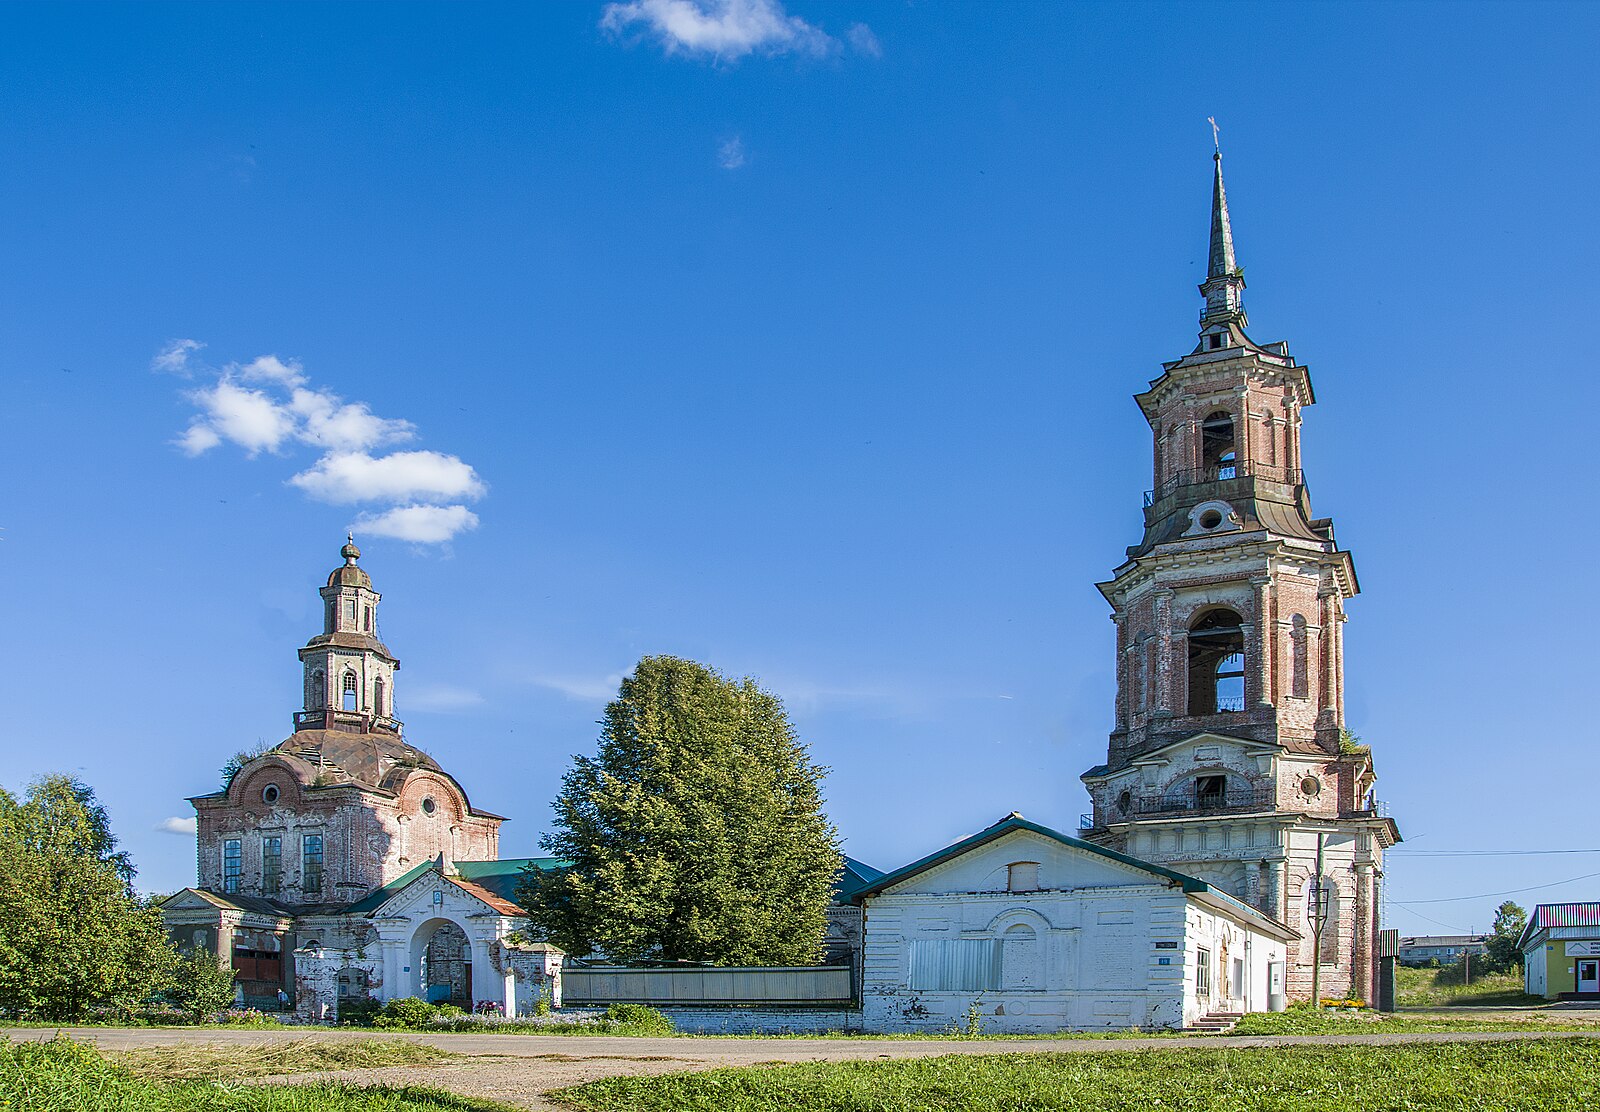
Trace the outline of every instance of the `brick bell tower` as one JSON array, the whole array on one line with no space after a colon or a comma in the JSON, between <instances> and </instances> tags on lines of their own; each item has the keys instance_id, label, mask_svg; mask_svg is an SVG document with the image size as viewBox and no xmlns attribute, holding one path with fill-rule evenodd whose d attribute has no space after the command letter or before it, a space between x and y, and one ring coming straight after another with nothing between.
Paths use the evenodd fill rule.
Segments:
<instances>
[{"instance_id":1,"label":"brick bell tower","mask_svg":"<svg viewBox=\"0 0 1600 1112\"><path fill-rule=\"evenodd\" d=\"M1113 608L1117 652L1115 721L1106 762L1082 774L1094 804L1081 833L1090 840L1200 877L1302 932L1286 968L1290 998L1309 999L1312 989L1311 889L1320 846L1325 907L1319 989L1322 996L1372 999L1382 854L1400 835L1375 801L1372 755L1344 731L1343 626L1346 602L1359 592L1352 557L1335 542L1332 520L1313 516L1301 460L1301 412L1314 401L1309 371L1290 356L1287 343L1257 344L1249 338L1219 151L1215 157L1209 255L1198 344L1135 397L1152 430L1154 488L1145 494L1144 535L1100 590Z\"/></svg>"}]
</instances>

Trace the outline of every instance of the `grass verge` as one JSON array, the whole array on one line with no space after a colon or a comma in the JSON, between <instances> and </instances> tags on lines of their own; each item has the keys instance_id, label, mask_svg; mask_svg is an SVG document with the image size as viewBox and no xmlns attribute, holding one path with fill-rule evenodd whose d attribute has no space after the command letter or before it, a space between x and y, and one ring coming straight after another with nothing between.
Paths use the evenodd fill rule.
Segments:
<instances>
[{"instance_id":1,"label":"grass verge","mask_svg":"<svg viewBox=\"0 0 1600 1112\"><path fill-rule=\"evenodd\" d=\"M1185 1112L1350 1112L1351 1108L1525 1112L1600 1107L1600 1041L1552 1039L1494 1043L1220 1049L942 1057L888 1062L816 1063L598 1081L548 1094L577 1108L598 1112L840 1112L844 1110L937 1110L941 1112L1083 1112L1146 1112L1151 1109L1179 1109Z\"/></svg>"},{"instance_id":2,"label":"grass verge","mask_svg":"<svg viewBox=\"0 0 1600 1112\"><path fill-rule=\"evenodd\" d=\"M1296 1007L1281 1013L1253 1013L1242 1017L1229 1036L1382 1034L1395 1033L1448 1033L1526 1031L1600 1031L1600 1013L1563 1013L1537 1012L1511 1017L1480 1017L1468 1014L1455 1015L1434 1013L1419 1015L1331 1011Z\"/></svg>"},{"instance_id":3,"label":"grass verge","mask_svg":"<svg viewBox=\"0 0 1600 1112\"><path fill-rule=\"evenodd\" d=\"M431 1064L458 1056L449 1052L410 1041L369 1039L355 1040L303 1038L284 1043L255 1046L208 1045L145 1048L105 1054L108 1059L138 1077L151 1081L234 1080L307 1072Z\"/></svg>"},{"instance_id":4,"label":"grass verge","mask_svg":"<svg viewBox=\"0 0 1600 1112\"><path fill-rule=\"evenodd\" d=\"M1402 967L1396 970L1396 1004L1400 1007L1498 1006L1526 1006L1546 1003L1545 998L1524 994L1523 976L1519 973L1472 974L1471 983L1465 982L1466 972L1461 963L1439 968L1414 968Z\"/></svg>"},{"instance_id":5,"label":"grass verge","mask_svg":"<svg viewBox=\"0 0 1600 1112\"><path fill-rule=\"evenodd\" d=\"M505 1106L437 1091L413 1088L357 1087L332 1084L267 1086L210 1081L161 1082L139 1077L107 1060L92 1048L63 1037L48 1042L0 1043L0 1108L8 1112L295 1112L506 1112Z\"/></svg>"}]
</instances>

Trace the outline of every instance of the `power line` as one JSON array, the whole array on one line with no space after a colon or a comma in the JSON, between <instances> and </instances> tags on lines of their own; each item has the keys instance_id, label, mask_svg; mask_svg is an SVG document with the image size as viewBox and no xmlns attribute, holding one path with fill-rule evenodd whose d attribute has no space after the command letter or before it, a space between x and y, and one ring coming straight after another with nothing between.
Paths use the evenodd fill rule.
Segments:
<instances>
[{"instance_id":1,"label":"power line","mask_svg":"<svg viewBox=\"0 0 1600 1112\"><path fill-rule=\"evenodd\" d=\"M1416 904L1433 904L1473 900L1540 890L1559 886L1600 876L1600 871L1589 874L1530 887L1467 896L1411 901ZM1401 901L1395 900L1396 904L1407 905Z\"/></svg>"},{"instance_id":2,"label":"power line","mask_svg":"<svg viewBox=\"0 0 1600 1112\"><path fill-rule=\"evenodd\" d=\"M1469 930L1458 925L1446 923L1414 911L1408 908L1409 913L1436 925L1442 926L1454 931L1464 934L1469 934L1474 933ZM1408 906L1400 901L1392 900L1390 902L1403 907Z\"/></svg>"},{"instance_id":3,"label":"power line","mask_svg":"<svg viewBox=\"0 0 1600 1112\"><path fill-rule=\"evenodd\" d=\"M1420 857L1424 856L1447 857L1486 856L1509 856L1600 853L1600 848L1592 849L1509 850L1435 850L1391 851L1386 857Z\"/></svg>"}]
</instances>

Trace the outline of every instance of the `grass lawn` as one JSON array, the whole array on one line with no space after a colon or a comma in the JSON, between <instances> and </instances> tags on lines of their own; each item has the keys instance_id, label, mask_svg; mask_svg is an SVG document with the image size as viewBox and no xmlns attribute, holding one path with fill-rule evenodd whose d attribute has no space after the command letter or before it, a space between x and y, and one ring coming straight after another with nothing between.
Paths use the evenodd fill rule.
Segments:
<instances>
[{"instance_id":1,"label":"grass lawn","mask_svg":"<svg viewBox=\"0 0 1600 1112\"><path fill-rule=\"evenodd\" d=\"M1401 967L1396 970L1396 1005L1403 1008L1425 1007L1526 1005L1547 1003L1543 998L1525 994L1523 978L1521 972L1473 975L1470 983L1464 982L1465 972L1459 963L1439 968L1413 968Z\"/></svg>"},{"instance_id":2,"label":"grass lawn","mask_svg":"<svg viewBox=\"0 0 1600 1112\"><path fill-rule=\"evenodd\" d=\"M1372 1012L1319 1011L1297 1007L1281 1013L1254 1013L1243 1016L1229 1036L1484 1032L1519 1031L1600 1031L1600 1012L1558 1012L1540 1011L1511 1016L1482 1016L1471 1014L1383 1014Z\"/></svg>"},{"instance_id":3,"label":"grass lawn","mask_svg":"<svg viewBox=\"0 0 1600 1112\"><path fill-rule=\"evenodd\" d=\"M505 1106L423 1089L365 1088L338 1085L260 1086L217 1081L162 1082L140 1077L108 1061L93 1049L64 1038L42 1043L0 1043L0 1108L7 1112L279 1112L499 1112Z\"/></svg>"},{"instance_id":4,"label":"grass lawn","mask_svg":"<svg viewBox=\"0 0 1600 1112\"><path fill-rule=\"evenodd\" d=\"M554 1097L591 1112L903 1112L1097 1112L1347 1112L1362 1108L1376 1110L1535 1112L1600 1107L1600 1041L1548 1039L1510 1043L1458 1043L1382 1046L1326 1046L944 1057L886 1062L817 1063L598 1081L557 1092Z\"/></svg>"}]
</instances>

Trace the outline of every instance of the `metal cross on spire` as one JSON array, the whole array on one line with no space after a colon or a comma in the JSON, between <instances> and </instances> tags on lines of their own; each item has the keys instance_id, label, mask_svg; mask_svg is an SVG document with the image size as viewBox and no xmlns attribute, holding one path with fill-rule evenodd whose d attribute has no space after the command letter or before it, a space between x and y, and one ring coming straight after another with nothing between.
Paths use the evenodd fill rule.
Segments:
<instances>
[{"instance_id":1,"label":"metal cross on spire","mask_svg":"<svg viewBox=\"0 0 1600 1112\"><path fill-rule=\"evenodd\" d=\"M1206 117L1213 131L1214 145L1217 155L1220 155L1220 137L1219 128L1214 117Z\"/></svg>"}]
</instances>

